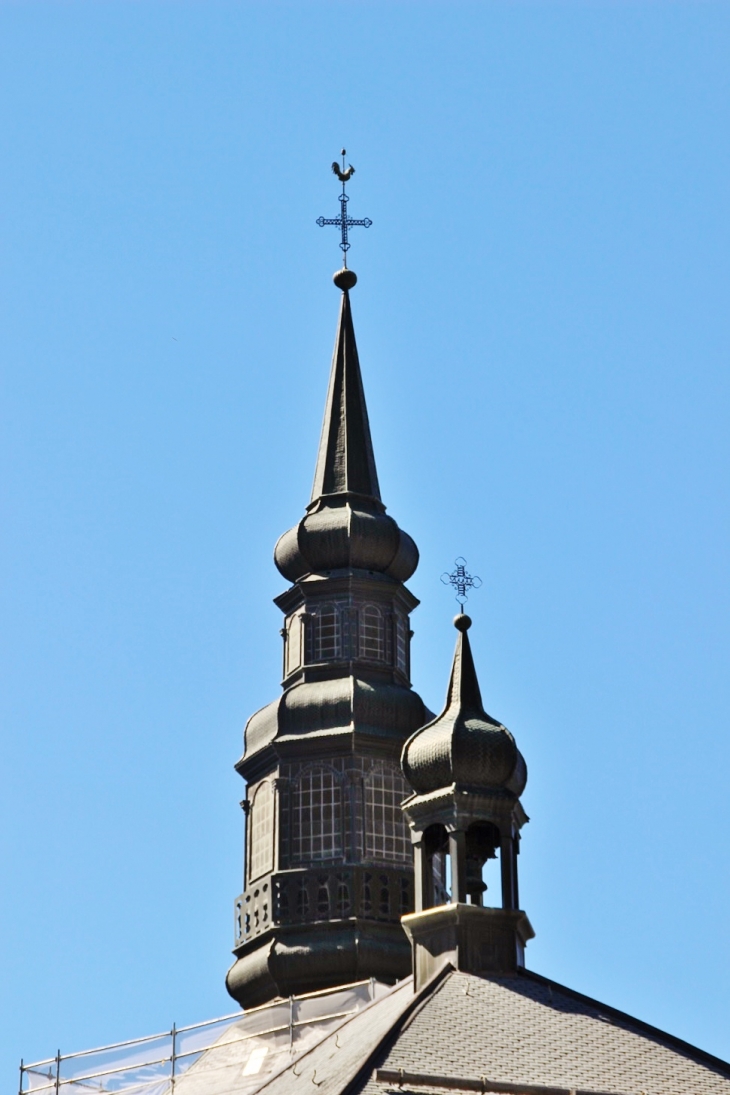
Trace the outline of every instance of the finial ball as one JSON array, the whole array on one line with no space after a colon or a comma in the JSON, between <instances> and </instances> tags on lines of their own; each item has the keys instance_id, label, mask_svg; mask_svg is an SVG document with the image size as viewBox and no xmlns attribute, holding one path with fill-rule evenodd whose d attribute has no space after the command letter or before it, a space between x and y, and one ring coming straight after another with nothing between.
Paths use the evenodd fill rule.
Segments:
<instances>
[{"instance_id":1,"label":"finial ball","mask_svg":"<svg viewBox=\"0 0 730 1095\"><path fill-rule=\"evenodd\" d=\"M462 632L466 632L472 625L472 621L470 617L462 612L459 615L455 616L453 622L456 629Z\"/></svg>"},{"instance_id":2,"label":"finial ball","mask_svg":"<svg viewBox=\"0 0 730 1095\"><path fill-rule=\"evenodd\" d=\"M357 279L355 272L345 267L334 274L333 277L334 284L343 291L349 290L355 286Z\"/></svg>"}]
</instances>

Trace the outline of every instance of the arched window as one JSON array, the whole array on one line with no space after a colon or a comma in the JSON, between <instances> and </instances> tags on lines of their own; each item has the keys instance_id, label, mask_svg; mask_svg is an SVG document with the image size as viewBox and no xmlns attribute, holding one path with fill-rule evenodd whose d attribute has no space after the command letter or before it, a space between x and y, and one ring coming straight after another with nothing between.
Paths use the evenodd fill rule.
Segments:
<instances>
[{"instance_id":1,"label":"arched window","mask_svg":"<svg viewBox=\"0 0 730 1095\"><path fill-rule=\"evenodd\" d=\"M303 771L293 788L291 798L291 818L292 834L291 841L292 859L296 862L333 860L342 857L342 799L340 783L335 772L327 767L310 767Z\"/></svg>"},{"instance_id":2,"label":"arched window","mask_svg":"<svg viewBox=\"0 0 730 1095\"><path fill-rule=\"evenodd\" d=\"M302 663L302 640L303 618L302 613L298 612L289 618L287 622L286 643L286 672L289 673L297 669Z\"/></svg>"},{"instance_id":3,"label":"arched window","mask_svg":"<svg viewBox=\"0 0 730 1095\"><path fill-rule=\"evenodd\" d=\"M249 848L250 862L249 879L253 880L273 870L274 850L274 790L270 781L266 780L257 787L252 797L249 818L250 833Z\"/></svg>"},{"instance_id":4,"label":"arched window","mask_svg":"<svg viewBox=\"0 0 730 1095\"><path fill-rule=\"evenodd\" d=\"M318 609L313 621L315 628L315 661L321 661L333 660L341 657L341 630L339 610L337 604L325 604Z\"/></svg>"},{"instance_id":5,"label":"arched window","mask_svg":"<svg viewBox=\"0 0 730 1095\"><path fill-rule=\"evenodd\" d=\"M449 839L447 831L443 825L438 822L428 827L423 834L422 841L422 848L424 859L424 867L429 893L426 907L438 906L449 902L450 898L451 868L449 852Z\"/></svg>"},{"instance_id":6,"label":"arched window","mask_svg":"<svg viewBox=\"0 0 730 1095\"><path fill-rule=\"evenodd\" d=\"M382 661L385 655L384 644L384 630L382 613L378 607L373 605L366 605L361 609L360 620L360 656L367 659Z\"/></svg>"},{"instance_id":7,"label":"arched window","mask_svg":"<svg viewBox=\"0 0 730 1095\"><path fill-rule=\"evenodd\" d=\"M486 821L474 821L467 830L465 841L466 876L466 890L472 904L483 906L484 895L488 888L484 876L487 860L496 859L500 843L500 832L494 824Z\"/></svg>"},{"instance_id":8,"label":"arched window","mask_svg":"<svg viewBox=\"0 0 730 1095\"><path fill-rule=\"evenodd\" d=\"M365 784L366 834L366 854L369 859L394 862L410 862L412 858L411 844L407 826L400 805L410 792L404 777L395 767L379 765L366 776Z\"/></svg>"}]
</instances>

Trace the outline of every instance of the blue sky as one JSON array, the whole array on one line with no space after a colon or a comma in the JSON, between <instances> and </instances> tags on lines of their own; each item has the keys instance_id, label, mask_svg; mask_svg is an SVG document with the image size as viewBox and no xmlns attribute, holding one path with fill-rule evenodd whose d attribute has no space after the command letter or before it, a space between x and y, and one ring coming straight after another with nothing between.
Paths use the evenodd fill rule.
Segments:
<instances>
[{"instance_id":1,"label":"blue sky","mask_svg":"<svg viewBox=\"0 0 730 1095\"><path fill-rule=\"evenodd\" d=\"M271 600L284 586L270 559L275 539L301 515L310 490L336 317L337 236L314 221L337 212L337 188L328 166L343 143L355 168L350 210L375 222L352 236L353 307L383 495L391 513L418 542L413 684L437 710L447 687L454 605L438 578L461 553L485 583L470 603L473 643L487 709L512 729L529 765L521 897L538 934L528 950L529 966L730 1059L728 650L728 362L730 9L726 3L334 3L0 2L0 320L2 344L2 819L2 1083L15 1083L17 1062L139 1035L230 1011L224 984L241 875L241 783L233 771L247 716L278 693L281 619Z\"/></svg>"}]
</instances>

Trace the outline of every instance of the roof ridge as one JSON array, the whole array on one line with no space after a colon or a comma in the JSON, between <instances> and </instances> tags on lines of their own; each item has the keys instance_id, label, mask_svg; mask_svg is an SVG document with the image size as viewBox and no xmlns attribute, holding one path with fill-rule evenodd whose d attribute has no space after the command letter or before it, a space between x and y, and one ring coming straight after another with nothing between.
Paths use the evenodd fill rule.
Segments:
<instances>
[{"instance_id":1,"label":"roof ridge","mask_svg":"<svg viewBox=\"0 0 730 1095\"><path fill-rule=\"evenodd\" d=\"M730 1063L674 1035L633 1016L611 1005L606 1004L534 971L522 967L518 970L517 977L524 977L537 983L545 985L593 1007L599 1014L608 1013L617 1017L659 1040L665 1041L694 1059L699 1059L730 1078Z\"/></svg>"},{"instance_id":2,"label":"roof ridge","mask_svg":"<svg viewBox=\"0 0 730 1095\"><path fill-rule=\"evenodd\" d=\"M341 1090L340 1095L352 1095L365 1078L369 1078L369 1074L377 1058L383 1053L388 1051L397 1037L411 1022L430 998L438 991L454 971L453 965L447 961L413 996L408 1004L386 1032L375 1044L357 1070Z\"/></svg>"},{"instance_id":3,"label":"roof ridge","mask_svg":"<svg viewBox=\"0 0 730 1095\"><path fill-rule=\"evenodd\" d=\"M411 979L410 977L397 982L386 992L382 996L376 997L370 1001L362 1008L354 1012L346 1018L333 1030L327 1031L321 1039L308 1047L295 1056L290 1058L286 1064L266 1078L262 1084L256 1090L256 1095L270 1084L279 1078L314 1051L320 1048L327 1039L338 1033L352 1021L366 1013L375 1005L392 997L397 991L401 991Z\"/></svg>"}]
</instances>

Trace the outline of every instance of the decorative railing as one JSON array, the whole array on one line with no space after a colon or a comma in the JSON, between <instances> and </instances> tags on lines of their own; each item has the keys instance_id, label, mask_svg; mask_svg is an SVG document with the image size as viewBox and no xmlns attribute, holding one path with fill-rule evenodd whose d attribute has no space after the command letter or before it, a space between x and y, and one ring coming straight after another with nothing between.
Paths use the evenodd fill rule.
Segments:
<instances>
[{"instance_id":1,"label":"decorative railing","mask_svg":"<svg viewBox=\"0 0 730 1095\"><path fill-rule=\"evenodd\" d=\"M325 921L345 920L354 918L384 922L397 922L401 916L413 911L413 876L400 869L366 867L358 865L320 869L303 869L274 872L251 884L235 901L235 945L239 946L271 927Z\"/></svg>"}]
</instances>

